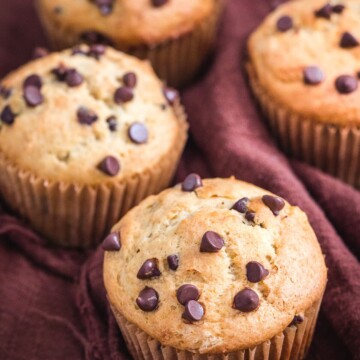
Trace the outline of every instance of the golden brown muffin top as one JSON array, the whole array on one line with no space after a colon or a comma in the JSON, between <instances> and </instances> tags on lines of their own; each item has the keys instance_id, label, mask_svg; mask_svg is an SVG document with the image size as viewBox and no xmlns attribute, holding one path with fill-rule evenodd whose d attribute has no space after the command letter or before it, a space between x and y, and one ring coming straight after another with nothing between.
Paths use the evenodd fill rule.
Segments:
<instances>
[{"instance_id":1,"label":"golden brown muffin top","mask_svg":"<svg viewBox=\"0 0 360 360\"><path fill-rule=\"evenodd\" d=\"M360 5L358 0L334 0L329 3L323 0L298 0L286 3L271 13L251 36L249 42L250 70L260 85L271 98L280 105L297 113L322 122L344 125L360 125L360 88L358 83L360 74Z\"/></svg>"},{"instance_id":2,"label":"golden brown muffin top","mask_svg":"<svg viewBox=\"0 0 360 360\"><path fill-rule=\"evenodd\" d=\"M300 315L316 301L320 300L326 283L326 267L318 242L305 214L298 208L264 190L233 178L203 180L191 174L182 184L167 190L156 196L151 196L129 212L114 228L103 244L105 250L104 279L109 300L113 307L132 323L162 344L180 349L203 353L228 352L250 347L272 337L285 329L292 321L295 315Z\"/></svg>"},{"instance_id":3,"label":"golden brown muffin top","mask_svg":"<svg viewBox=\"0 0 360 360\"><path fill-rule=\"evenodd\" d=\"M4 156L10 163L43 179L83 184L92 184L122 180L156 166L172 149L178 138L183 138L186 126L175 112L174 103L178 102L176 92L164 88L163 84L156 76L148 63L103 46L82 46L74 49L52 54L34 61L13 72L3 80L0 101L0 155Z\"/></svg>"},{"instance_id":4,"label":"golden brown muffin top","mask_svg":"<svg viewBox=\"0 0 360 360\"><path fill-rule=\"evenodd\" d=\"M212 13L217 0L123 0L111 0L107 1L99 0L37 0L39 6L46 16L47 21L51 21L64 29L70 29L80 34L85 34L90 31L94 31L100 33L117 44L133 46L145 44L157 44L172 38L176 38L192 30Z\"/></svg>"}]
</instances>

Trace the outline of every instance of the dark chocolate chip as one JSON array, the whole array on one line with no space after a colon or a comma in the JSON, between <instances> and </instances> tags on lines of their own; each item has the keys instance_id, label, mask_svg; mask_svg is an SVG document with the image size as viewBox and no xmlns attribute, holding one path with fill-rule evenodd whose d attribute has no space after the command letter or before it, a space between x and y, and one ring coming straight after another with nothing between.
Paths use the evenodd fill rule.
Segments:
<instances>
[{"instance_id":1,"label":"dark chocolate chip","mask_svg":"<svg viewBox=\"0 0 360 360\"><path fill-rule=\"evenodd\" d=\"M319 67L315 66L309 66L305 68L303 74L304 83L310 85L315 85L319 84L324 81L325 77L323 72Z\"/></svg>"},{"instance_id":2,"label":"dark chocolate chip","mask_svg":"<svg viewBox=\"0 0 360 360\"><path fill-rule=\"evenodd\" d=\"M331 14L333 10L332 6L329 4L327 4L325 5L319 9L315 11L315 16L321 18L329 19L331 18Z\"/></svg>"},{"instance_id":3,"label":"dark chocolate chip","mask_svg":"<svg viewBox=\"0 0 360 360\"><path fill-rule=\"evenodd\" d=\"M82 34L80 38L80 39L87 44L92 45L90 44L95 44L112 45L112 41L104 35L98 32L94 31L87 31L83 33Z\"/></svg>"},{"instance_id":4,"label":"dark chocolate chip","mask_svg":"<svg viewBox=\"0 0 360 360\"><path fill-rule=\"evenodd\" d=\"M167 87L163 89L163 93L166 99L170 105L174 105L178 98L179 98L179 94L177 90L173 88L169 87Z\"/></svg>"},{"instance_id":5,"label":"dark chocolate chip","mask_svg":"<svg viewBox=\"0 0 360 360\"><path fill-rule=\"evenodd\" d=\"M11 95L12 93L12 89L10 88L8 88L4 86L0 85L0 96L4 98L4 99L8 99Z\"/></svg>"},{"instance_id":6,"label":"dark chocolate chip","mask_svg":"<svg viewBox=\"0 0 360 360\"><path fill-rule=\"evenodd\" d=\"M132 142L136 143L137 144L143 144L147 142L148 138L148 132L147 128L143 124L136 122L129 127L128 131L128 135Z\"/></svg>"},{"instance_id":7,"label":"dark chocolate chip","mask_svg":"<svg viewBox=\"0 0 360 360\"><path fill-rule=\"evenodd\" d=\"M136 86L137 82L137 77L135 73L133 72L127 72L123 77L123 81L126 87L134 88Z\"/></svg>"},{"instance_id":8,"label":"dark chocolate chip","mask_svg":"<svg viewBox=\"0 0 360 360\"><path fill-rule=\"evenodd\" d=\"M113 132L115 132L117 129L117 118L115 116L111 116L107 118L106 121L108 124L109 130Z\"/></svg>"},{"instance_id":9,"label":"dark chocolate chip","mask_svg":"<svg viewBox=\"0 0 360 360\"><path fill-rule=\"evenodd\" d=\"M67 68L64 64L60 63L58 67L52 70L52 72L56 77L58 81L65 81L65 80L67 73L68 69Z\"/></svg>"},{"instance_id":10,"label":"dark chocolate chip","mask_svg":"<svg viewBox=\"0 0 360 360\"><path fill-rule=\"evenodd\" d=\"M185 305L191 300L198 300L200 296L200 293L196 286L189 284L185 284L178 288L178 289L176 293L177 298L180 304Z\"/></svg>"},{"instance_id":11,"label":"dark chocolate chip","mask_svg":"<svg viewBox=\"0 0 360 360\"><path fill-rule=\"evenodd\" d=\"M300 315L295 315L291 323L288 325L289 327L294 325L295 326L302 323L304 320L302 316Z\"/></svg>"},{"instance_id":12,"label":"dark chocolate chip","mask_svg":"<svg viewBox=\"0 0 360 360\"><path fill-rule=\"evenodd\" d=\"M260 301L258 296L256 292L251 289L247 288L246 288L236 294L234 298L233 307L235 309L239 310L243 312L251 312L257 309Z\"/></svg>"},{"instance_id":13,"label":"dark chocolate chip","mask_svg":"<svg viewBox=\"0 0 360 360\"><path fill-rule=\"evenodd\" d=\"M235 210L241 213L246 213L247 211L248 204L250 200L246 197L243 198L239 200L233 205L231 209Z\"/></svg>"},{"instance_id":14,"label":"dark chocolate chip","mask_svg":"<svg viewBox=\"0 0 360 360\"><path fill-rule=\"evenodd\" d=\"M119 88L115 91L114 98L115 103L119 104L128 102L132 100L134 96L133 91L131 88L124 86Z\"/></svg>"},{"instance_id":15,"label":"dark chocolate chip","mask_svg":"<svg viewBox=\"0 0 360 360\"><path fill-rule=\"evenodd\" d=\"M36 74L32 74L25 79L23 83L23 89L24 89L29 86L33 86L39 88L37 89L41 89L42 85L42 81L40 76Z\"/></svg>"},{"instance_id":16,"label":"dark chocolate chip","mask_svg":"<svg viewBox=\"0 0 360 360\"><path fill-rule=\"evenodd\" d=\"M179 263L179 259L178 255L169 255L167 258L168 265L171 270L176 271L178 269Z\"/></svg>"},{"instance_id":17,"label":"dark chocolate chip","mask_svg":"<svg viewBox=\"0 0 360 360\"><path fill-rule=\"evenodd\" d=\"M154 258L150 259L147 259L143 264L139 270L137 274L137 278L140 279L150 279L156 277L160 277L161 273L158 267L158 259Z\"/></svg>"},{"instance_id":18,"label":"dark chocolate chip","mask_svg":"<svg viewBox=\"0 0 360 360\"><path fill-rule=\"evenodd\" d=\"M37 59L45 57L48 55L49 55L49 51L46 48L42 47L36 47L33 52L32 57L32 59Z\"/></svg>"},{"instance_id":19,"label":"dark chocolate chip","mask_svg":"<svg viewBox=\"0 0 360 360\"><path fill-rule=\"evenodd\" d=\"M275 216L279 215L279 212L283 209L285 205L285 201L282 199L278 197L270 195L264 195L262 198L263 203L272 211Z\"/></svg>"},{"instance_id":20,"label":"dark chocolate chip","mask_svg":"<svg viewBox=\"0 0 360 360\"><path fill-rule=\"evenodd\" d=\"M65 80L65 81L69 87L76 87L82 84L84 80L83 76L75 69L68 69L66 73Z\"/></svg>"},{"instance_id":21,"label":"dark chocolate chip","mask_svg":"<svg viewBox=\"0 0 360 360\"><path fill-rule=\"evenodd\" d=\"M10 106L8 105L6 105L2 111L0 116L1 120L4 124L10 125L14 123L15 119L15 115L12 110Z\"/></svg>"},{"instance_id":22,"label":"dark chocolate chip","mask_svg":"<svg viewBox=\"0 0 360 360\"><path fill-rule=\"evenodd\" d=\"M190 322L200 321L203 318L204 314L204 309L202 305L198 302L194 300L190 300L185 306L185 310L182 315L183 319L184 319Z\"/></svg>"},{"instance_id":23,"label":"dark chocolate chip","mask_svg":"<svg viewBox=\"0 0 360 360\"><path fill-rule=\"evenodd\" d=\"M354 76L348 75L342 75L337 78L335 82L335 86L337 90L340 94L349 94L357 90L358 86L358 81Z\"/></svg>"},{"instance_id":24,"label":"dark chocolate chip","mask_svg":"<svg viewBox=\"0 0 360 360\"><path fill-rule=\"evenodd\" d=\"M203 236L201 242L200 248L200 252L207 252L211 253L218 252L222 249L225 243L223 238L217 233L213 231L207 231Z\"/></svg>"},{"instance_id":25,"label":"dark chocolate chip","mask_svg":"<svg viewBox=\"0 0 360 360\"><path fill-rule=\"evenodd\" d=\"M105 46L102 44L94 44L92 45L91 45L88 52L88 56L93 57L98 60L99 60L101 56L105 54L106 50L106 46Z\"/></svg>"},{"instance_id":26,"label":"dark chocolate chip","mask_svg":"<svg viewBox=\"0 0 360 360\"><path fill-rule=\"evenodd\" d=\"M265 278L269 273L270 272L266 269L265 269L263 265L258 262L254 261L250 261L246 266L247 276L248 281L255 283L259 282Z\"/></svg>"},{"instance_id":27,"label":"dark chocolate chip","mask_svg":"<svg viewBox=\"0 0 360 360\"><path fill-rule=\"evenodd\" d=\"M251 222L254 222L255 218L255 214L256 216L255 212L251 211L247 211L245 215L245 219Z\"/></svg>"},{"instance_id":28,"label":"dark chocolate chip","mask_svg":"<svg viewBox=\"0 0 360 360\"><path fill-rule=\"evenodd\" d=\"M356 47L359 45L359 41L350 33L348 32L344 32L340 40L340 46L343 48L351 48Z\"/></svg>"},{"instance_id":29,"label":"dark chocolate chip","mask_svg":"<svg viewBox=\"0 0 360 360\"><path fill-rule=\"evenodd\" d=\"M146 312L150 312L156 309L158 305L159 301L159 295L155 289L149 287L145 287L139 294L137 300L136 298L136 302L140 309Z\"/></svg>"},{"instance_id":30,"label":"dark chocolate chip","mask_svg":"<svg viewBox=\"0 0 360 360\"><path fill-rule=\"evenodd\" d=\"M189 174L185 179L182 184L182 191L189 192L191 192L198 188L203 186L201 177L197 174L193 173L191 174Z\"/></svg>"},{"instance_id":31,"label":"dark chocolate chip","mask_svg":"<svg viewBox=\"0 0 360 360\"><path fill-rule=\"evenodd\" d=\"M276 24L277 28L280 32L285 32L293 28L293 21L291 17L289 16L283 16L279 18Z\"/></svg>"},{"instance_id":32,"label":"dark chocolate chip","mask_svg":"<svg viewBox=\"0 0 360 360\"><path fill-rule=\"evenodd\" d=\"M159 7L164 5L169 1L167 0L151 0L154 7Z\"/></svg>"},{"instance_id":33,"label":"dark chocolate chip","mask_svg":"<svg viewBox=\"0 0 360 360\"><path fill-rule=\"evenodd\" d=\"M93 1L97 6L98 7L101 14L105 16L110 14L112 12L114 0L93 0Z\"/></svg>"},{"instance_id":34,"label":"dark chocolate chip","mask_svg":"<svg viewBox=\"0 0 360 360\"><path fill-rule=\"evenodd\" d=\"M117 232L112 232L114 233L110 233L104 240L102 244L102 248L107 251L119 251L121 248L120 234Z\"/></svg>"},{"instance_id":35,"label":"dark chocolate chip","mask_svg":"<svg viewBox=\"0 0 360 360\"><path fill-rule=\"evenodd\" d=\"M120 169L120 164L118 160L115 157L111 156L107 156L102 160L98 166L98 169L107 175L112 176L112 177L117 175L119 173Z\"/></svg>"},{"instance_id":36,"label":"dark chocolate chip","mask_svg":"<svg viewBox=\"0 0 360 360\"><path fill-rule=\"evenodd\" d=\"M98 120L98 118L97 114L93 111L85 107L80 107L77 111L77 117L80 124L89 125L91 125Z\"/></svg>"},{"instance_id":37,"label":"dark chocolate chip","mask_svg":"<svg viewBox=\"0 0 360 360\"><path fill-rule=\"evenodd\" d=\"M344 11L345 7L345 5L339 4L338 5L334 5L332 8L332 11L335 13L340 14Z\"/></svg>"},{"instance_id":38,"label":"dark chocolate chip","mask_svg":"<svg viewBox=\"0 0 360 360\"><path fill-rule=\"evenodd\" d=\"M28 106L33 107L35 107L39 105L43 102L43 97L39 88L35 86L26 86L28 87L24 88L24 98Z\"/></svg>"}]
</instances>

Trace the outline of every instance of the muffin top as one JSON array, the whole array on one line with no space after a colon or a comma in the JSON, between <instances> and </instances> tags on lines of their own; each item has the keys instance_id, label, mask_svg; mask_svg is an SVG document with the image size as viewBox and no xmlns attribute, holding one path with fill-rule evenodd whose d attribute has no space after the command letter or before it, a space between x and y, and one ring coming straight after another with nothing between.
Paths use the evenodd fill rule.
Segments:
<instances>
[{"instance_id":1,"label":"muffin top","mask_svg":"<svg viewBox=\"0 0 360 360\"><path fill-rule=\"evenodd\" d=\"M326 282L326 268L318 242L305 214L299 209L264 190L233 178L203 180L192 173L183 183L156 196L151 196L129 212L114 228L103 244L105 250L104 279L109 300L113 307L129 321L165 345L180 349L203 353L229 352L249 347L267 340L287 327L297 315L298 320L313 303L321 298Z\"/></svg>"},{"instance_id":2,"label":"muffin top","mask_svg":"<svg viewBox=\"0 0 360 360\"><path fill-rule=\"evenodd\" d=\"M0 96L0 155L4 156L10 163L43 179L83 184L91 184L123 180L158 165L177 143L186 137L186 126L183 116L179 116L178 94L175 90L164 87L148 63L100 45L83 46L46 56L26 65L7 76L1 83Z\"/></svg>"},{"instance_id":3,"label":"muffin top","mask_svg":"<svg viewBox=\"0 0 360 360\"><path fill-rule=\"evenodd\" d=\"M39 5L46 15L46 21L51 21L61 27L83 35L94 31L99 33L116 44L134 46L144 44L156 44L172 38L176 38L192 30L212 13L216 0L130 0L55 0L37 0Z\"/></svg>"},{"instance_id":4,"label":"muffin top","mask_svg":"<svg viewBox=\"0 0 360 360\"><path fill-rule=\"evenodd\" d=\"M327 123L349 125L360 125L360 89L359 85L360 67L360 5L358 0L335 0L330 3L323 0L298 0L288 2L278 8L267 17L259 28L251 35L248 45L250 61L250 73L255 76L259 84L274 101L296 113Z\"/></svg>"}]
</instances>

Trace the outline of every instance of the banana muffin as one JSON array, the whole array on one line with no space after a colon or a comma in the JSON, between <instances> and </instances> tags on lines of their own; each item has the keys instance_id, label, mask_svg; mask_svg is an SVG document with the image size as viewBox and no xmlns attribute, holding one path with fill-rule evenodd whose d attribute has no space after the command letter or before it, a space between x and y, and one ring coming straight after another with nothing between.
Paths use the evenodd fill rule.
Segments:
<instances>
[{"instance_id":1,"label":"banana muffin","mask_svg":"<svg viewBox=\"0 0 360 360\"><path fill-rule=\"evenodd\" d=\"M358 0L336 0L329 2L322 0L299 0L286 3L271 13L251 36L248 45L249 60L247 64L252 88L264 111L271 127L282 147L291 155L318 167L356 187L360 187L360 104L359 100L360 90L359 86L360 68L360 9Z\"/></svg>"},{"instance_id":2,"label":"banana muffin","mask_svg":"<svg viewBox=\"0 0 360 360\"><path fill-rule=\"evenodd\" d=\"M79 42L85 41L92 44L97 43L111 44L118 49L140 57L149 59L160 77L167 80L171 86L180 86L186 84L192 79L208 54L214 41L219 17L225 0L194 0L190 1L178 0L88 0L36 0L37 7L40 17L52 43L58 48L70 47Z\"/></svg>"},{"instance_id":3,"label":"banana muffin","mask_svg":"<svg viewBox=\"0 0 360 360\"><path fill-rule=\"evenodd\" d=\"M43 57L28 64L8 75L1 83L0 110L0 193L11 207L30 221L34 228L55 242L67 246L86 246L98 243L118 218L147 195L156 193L168 186L186 140L187 125L177 92L165 86L156 76L148 63L101 45L88 46L82 45L75 48Z\"/></svg>"},{"instance_id":4,"label":"banana muffin","mask_svg":"<svg viewBox=\"0 0 360 360\"><path fill-rule=\"evenodd\" d=\"M128 213L112 230L102 244L105 251L104 266L104 280L110 304L132 356L136 359L291 359L302 359L310 344L320 304L326 283L327 272L319 244L305 214L297 207L292 206L281 198L255 186L232 178L203 180L197 174L191 174L180 185L148 198Z\"/></svg>"}]
</instances>

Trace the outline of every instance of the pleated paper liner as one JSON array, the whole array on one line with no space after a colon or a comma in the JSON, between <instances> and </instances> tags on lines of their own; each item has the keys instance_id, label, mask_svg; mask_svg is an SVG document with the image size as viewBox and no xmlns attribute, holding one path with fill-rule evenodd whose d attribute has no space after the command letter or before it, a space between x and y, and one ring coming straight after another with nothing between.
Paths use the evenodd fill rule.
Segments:
<instances>
[{"instance_id":1,"label":"pleated paper liner","mask_svg":"<svg viewBox=\"0 0 360 360\"><path fill-rule=\"evenodd\" d=\"M149 59L153 67L160 78L165 80L170 85L176 87L182 87L190 83L198 71L211 50L215 40L220 16L222 13L224 6L226 0L216 0L216 9L212 14L192 31L178 37L158 44L150 45L145 44L141 46L133 47L129 48L120 43L113 43L114 47L120 50L143 59ZM82 42L80 34L71 32L71 29L62 27L59 23L52 22L42 8L37 4L38 12L51 43L54 48L59 50L70 47Z\"/></svg>"},{"instance_id":2,"label":"pleated paper liner","mask_svg":"<svg viewBox=\"0 0 360 360\"><path fill-rule=\"evenodd\" d=\"M355 126L347 126L331 125L319 122L315 120L295 114L274 101L271 98L262 88L251 65L249 63L247 67L252 89L260 105L272 132L277 139L279 144L284 151L291 156L319 168L325 172L330 174L355 187L360 188L360 128Z\"/></svg>"},{"instance_id":3,"label":"pleated paper liner","mask_svg":"<svg viewBox=\"0 0 360 360\"><path fill-rule=\"evenodd\" d=\"M157 193L166 188L171 181L187 138L187 126L185 112L180 104L176 104L174 108L179 121L179 130L171 151L160 158L156 165L130 178L114 182L90 186L52 181L40 178L27 171L23 171L9 162L4 156L0 154L0 192L3 198L14 211L30 222L33 228L45 236L55 244L67 247L79 247L84 248L94 246L101 242L106 234L111 228L127 211L149 195Z\"/></svg>"},{"instance_id":4,"label":"pleated paper liner","mask_svg":"<svg viewBox=\"0 0 360 360\"><path fill-rule=\"evenodd\" d=\"M272 338L258 345L248 349L244 349L229 353L223 354L205 354L195 353L183 350L178 350L172 347L164 346L159 342L149 336L135 325L126 320L122 314L112 307L112 310L127 345L129 351L135 360L299 360L305 357L310 346L314 332L321 301L316 302L308 309L304 312L304 321L300 324L287 327L285 330Z\"/></svg>"}]
</instances>

